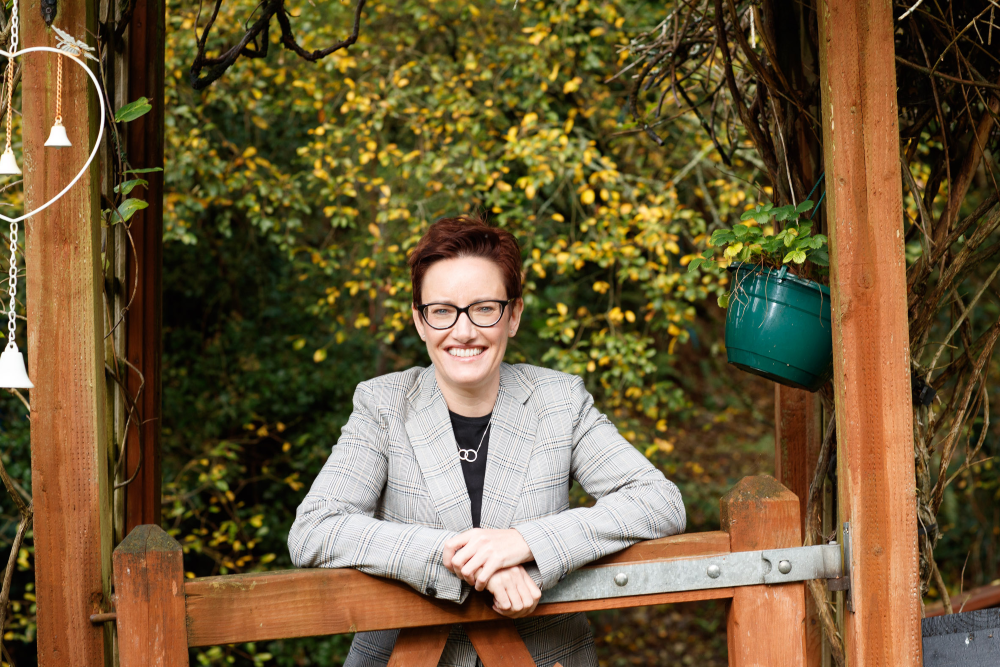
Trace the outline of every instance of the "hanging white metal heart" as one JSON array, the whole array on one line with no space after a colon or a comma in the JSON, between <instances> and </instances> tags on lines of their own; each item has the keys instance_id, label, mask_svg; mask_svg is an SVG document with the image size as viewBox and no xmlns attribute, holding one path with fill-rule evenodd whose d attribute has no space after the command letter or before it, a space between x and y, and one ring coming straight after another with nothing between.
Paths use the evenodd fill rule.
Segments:
<instances>
[{"instance_id":1,"label":"hanging white metal heart","mask_svg":"<svg viewBox=\"0 0 1000 667\"><path fill-rule=\"evenodd\" d=\"M20 216L15 218L8 217L0 213L0 219L12 223L18 222L44 210L53 204L69 191L83 175L92 163L100 148L106 114L104 100L97 77L85 63L73 55L55 48L41 46L21 49L12 53L0 49L0 57L5 58L11 57L15 58L33 52L51 52L62 56L76 63L86 72L98 93L97 97L100 107L100 116L98 133L91 152L86 162L70 182L57 194L41 206L33 210L25 212Z\"/></svg>"}]
</instances>

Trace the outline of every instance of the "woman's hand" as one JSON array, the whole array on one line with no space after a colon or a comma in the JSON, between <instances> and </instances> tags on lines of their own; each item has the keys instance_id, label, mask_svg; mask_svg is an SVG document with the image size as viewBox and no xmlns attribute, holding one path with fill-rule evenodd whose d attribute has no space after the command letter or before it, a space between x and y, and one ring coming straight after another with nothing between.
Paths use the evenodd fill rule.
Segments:
<instances>
[{"instance_id":1,"label":"woman's hand","mask_svg":"<svg viewBox=\"0 0 1000 667\"><path fill-rule=\"evenodd\" d=\"M535 610L541 596L539 588L527 573L524 567L519 565L498 570L489 579L487 588L494 596L493 608L498 614L514 619L529 615Z\"/></svg>"},{"instance_id":2,"label":"woman's hand","mask_svg":"<svg viewBox=\"0 0 1000 667\"><path fill-rule=\"evenodd\" d=\"M529 547L519 532L515 529L500 530L480 529L472 529L456 536L444 543L443 562L445 567L480 591L484 590L491 578L498 570L515 566L533 559L533 555Z\"/></svg>"}]
</instances>

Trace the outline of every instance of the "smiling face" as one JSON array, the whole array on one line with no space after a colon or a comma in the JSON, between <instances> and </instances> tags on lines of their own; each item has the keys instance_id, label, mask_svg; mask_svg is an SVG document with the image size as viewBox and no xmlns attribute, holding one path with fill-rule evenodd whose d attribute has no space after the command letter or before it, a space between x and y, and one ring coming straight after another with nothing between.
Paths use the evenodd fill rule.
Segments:
<instances>
[{"instance_id":1,"label":"smiling face","mask_svg":"<svg viewBox=\"0 0 1000 667\"><path fill-rule=\"evenodd\" d=\"M450 329L436 330L426 324L417 309L413 309L413 318L418 331L426 343L429 356L434 364L438 383L451 409L466 416L477 416L476 412L486 415L492 407L499 384L499 368L503 358L508 338L516 333L523 305L519 299L509 304L497 324L491 327L474 326L465 313L460 314L456 323ZM436 262L426 270L421 287L422 303L440 303L464 307L476 302L488 300L506 301L508 297L500 267L490 260L479 257L461 257Z\"/></svg>"}]
</instances>

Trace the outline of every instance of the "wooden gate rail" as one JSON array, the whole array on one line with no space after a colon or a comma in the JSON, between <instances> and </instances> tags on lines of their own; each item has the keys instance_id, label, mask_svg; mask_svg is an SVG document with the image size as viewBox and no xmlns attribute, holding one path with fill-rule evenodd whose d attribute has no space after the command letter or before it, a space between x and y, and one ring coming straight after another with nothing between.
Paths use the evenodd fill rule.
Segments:
<instances>
[{"instance_id":1,"label":"wooden gate rail","mask_svg":"<svg viewBox=\"0 0 1000 667\"><path fill-rule=\"evenodd\" d=\"M403 632L408 639L429 632L428 641L443 648L440 626L501 621L486 594L473 593L463 605L427 597L400 582L378 578L350 569L304 569L200 578L184 581L181 546L157 526L138 526L114 552L118 635L122 667L188 665L187 647L193 647L398 628L427 628ZM538 605L535 616L710 599L731 599L728 626L731 665L804 665L805 607L804 583L663 593ZM718 557L735 552L801 546L798 498L769 476L745 478L721 500L723 531L690 534L643 542L587 566L594 568L636 563ZM393 665L414 664L402 655L412 651L412 641L401 641ZM482 628L499 636L513 627L499 624ZM522 660L502 664L531 664ZM484 665L491 666L480 650Z\"/></svg>"}]
</instances>

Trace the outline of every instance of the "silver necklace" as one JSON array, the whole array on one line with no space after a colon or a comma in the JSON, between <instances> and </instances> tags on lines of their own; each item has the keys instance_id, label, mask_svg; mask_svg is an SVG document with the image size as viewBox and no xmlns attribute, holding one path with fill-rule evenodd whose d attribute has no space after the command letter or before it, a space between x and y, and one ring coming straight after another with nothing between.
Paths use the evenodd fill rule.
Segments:
<instances>
[{"instance_id":1,"label":"silver necklace","mask_svg":"<svg viewBox=\"0 0 1000 667\"><path fill-rule=\"evenodd\" d=\"M478 453L485 439L491 428L493 415L496 409L496 405L499 401L499 390L498 392L498 396L486 428L481 439L479 444L475 450L469 449L458 448L458 454L461 461L470 463L475 462L478 458Z\"/></svg>"}]
</instances>

